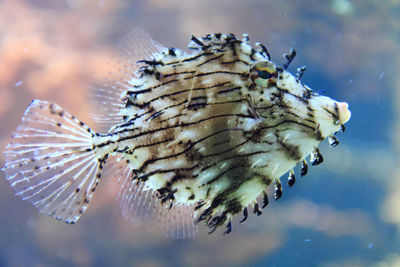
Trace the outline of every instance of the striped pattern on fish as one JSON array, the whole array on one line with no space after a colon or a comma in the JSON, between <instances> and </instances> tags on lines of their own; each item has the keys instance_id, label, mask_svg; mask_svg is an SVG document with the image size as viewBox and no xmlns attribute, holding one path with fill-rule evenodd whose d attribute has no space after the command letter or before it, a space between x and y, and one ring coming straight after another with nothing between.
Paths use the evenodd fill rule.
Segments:
<instances>
[{"instance_id":1,"label":"striped pattern on fish","mask_svg":"<svg viewBox=\"0 0 400 267\"><path fill-rule=\"evenodd\" d=\"M213 231L220 225L227 224L226 234L231 232L231 218L242 211L247 219L249 204L257 215L261 214L260 206L264 207L269 203L265 188L274 183L276 200L282 196L281 176L289 172L288 182L291 187L295 181L293 167L300 163L302 177L308 169L305 159L309 154L312 165L320 164L323 159L317 147L326 137L334 147L338 142L334 135L351 118L347 104L316 93L300 81L302 71L295 77L286 70L296 52L286 55L287 63L281 67L271 62L268 50L261 44L252 47L246 34L240 41L232 34L213 34L200 38L193 37L189 44L192 54L173 48L165 48L154 41L144 32L136 30L131 37L131 42L144 41L147 51L141 59L137 46L132 46L125 55L136 54L126 61L118 79L97 87L97 95L103 115L97 115L99 122L114 125L104 134L95 132L83 123L56 105L34 99L24 116L22 124L15 133L5 152L6 162L4 170L11 185L22 198L29 200L42 212L73 224L86 209L99 182L106 161L112 162L113 176L120 176L120 198L123 214L128 219L145 216L163 223L173 237L192 237L196 231L196 222L203 221ZM138 73L133 71L130 64L133 59L140 60ZM263 204L256 202L261 195Z\"/></svg>"}]
</instances>

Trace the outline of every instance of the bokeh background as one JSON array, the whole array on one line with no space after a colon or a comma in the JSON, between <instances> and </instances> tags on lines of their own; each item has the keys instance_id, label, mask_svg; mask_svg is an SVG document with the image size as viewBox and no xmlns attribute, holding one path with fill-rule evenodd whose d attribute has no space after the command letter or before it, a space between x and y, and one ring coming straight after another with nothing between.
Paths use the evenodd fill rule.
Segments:
<instances>
[{"instance_id":1,"label":"bokeh background","mask_svg":"<svg viewBox=\"0 0 400 267\"><path fill-rule=\"evenodd\" d=\"M339 135L340 145L332 150L325 141L321 148L326 162L320 166L311 168L308 175L297 182L293 188L284 187L284 195L279 201L271 203L260 217L252 216L242 225L235 223L231 236L223 236L221 231L209 236L202 227L197 238L186 240L171 240L152 227L127 223L122 218L113 188L113 181L102 181L88 210L76 225L68 225L37 213L31 204L15 197L2 172L0 179L0 266L297 266L400 266L400 166L399 162L400 142L400 0L302 0L200 0L144 0L140 1L108 0L2 0L0 4L0 143L2 151L32 98L44 99L58 104L84 121L95 127L88 114L93 108L88 102L88 90L94 74L98 72L101 65L112 57L119 41L132 29L139 26L149 32L154 39L167 46L186 48L190 36L216 32L248 33L252 40L264 43L269 49L275 62L283 63L282 54L292 47L297 48L298 54L290 68L294 73L298 66L309 66L302 80L311 87L339 100L348 102L353 115L345 133ZM0 160L2 166L5 158L1 155Z\"/></svg>"}]
</instances>

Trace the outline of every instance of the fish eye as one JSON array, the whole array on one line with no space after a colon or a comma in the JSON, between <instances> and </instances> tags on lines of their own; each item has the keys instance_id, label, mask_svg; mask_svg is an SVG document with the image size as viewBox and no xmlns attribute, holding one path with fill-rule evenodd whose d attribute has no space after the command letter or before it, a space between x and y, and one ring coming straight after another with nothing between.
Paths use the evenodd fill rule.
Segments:
<instances>
[{"instance_id":1,"label":"fish eye","mask_svg":"<svg viewBox=\"0 0 400 267\"><path fill-rule=\"evenodd\" d=\"M256 70L259 78L264 79L270 79L273 75L269 72L266 70Z\"/></svg>"},{"instance_id":2,"label":"fish eye","mask_svg":"<svg viewBox=\"0 0 400 267\"><path fill-rule=\"evenodd\" d=\"M251 76L250 76L254 83L262 87L267 87L270 83L274 83L278 75L278 73L276 69L276 67L273 63L266 61L261 61L263 62L258 62L252 66L251 70L250 71Z\"/></svg>"}]
</instances>

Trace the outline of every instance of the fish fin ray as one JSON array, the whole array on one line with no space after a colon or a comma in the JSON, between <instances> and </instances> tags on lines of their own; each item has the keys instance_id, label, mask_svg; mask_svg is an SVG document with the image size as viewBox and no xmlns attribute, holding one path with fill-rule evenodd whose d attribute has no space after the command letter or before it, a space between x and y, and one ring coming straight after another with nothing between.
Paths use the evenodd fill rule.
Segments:
<instances>
[{"instance_id":1,"label":"fish fin ray","mask_svg":"<svg viewBox=\"0 0 400 267\"><path fill-rule=\"evenodd\" d=\"M194 237L198 231L198 227L196 223L195 208L195 204L188 204L178 203L169 208L168 206L164 206L165 216L163 216L165 223L164 223L166 235L171 238L176 239L185 239Z\"/></svg>"},{"instance_id":2,"label":"fish fin ray","mask_svg":"<svg viewBox=\"0 0 400 267\"><path fill-rule=\"evenodd\" d=\"M125 103L121 96L122 93L133 86L132 81L137 78L137 71L142 64L136 63L141 60L151 60L155 54L168 50L164 46L153 40L147 32L140 28L135 28L123 38L121 42L116 48L117 52L113 59L104 66L106 75L102 75L101 80L93 83L90 94L94 109L91 115L93 119L101 128L101 130L107 131L113 126L123 121L123 116L120 111L125 107Z\"/></svg>"},{"instance_id":3,"label":"fish fin ray","mask_svg":"<svg viewBox=\"0 0 400 267\"><path fill-rule=\"evenodd\" d=\"M60 220L70 223L76 222L87 207L99 181L106 156L97 155L93 145L93 137L95 133L86 125L56 105L40 100L33 100L22 118L22 123L13 134L11 141L7 146L4 153L5 159L4 171L8 180L18 196L29 201L41 212Z\"/></svg>"},{"instance_id":4,"label":"fish fin ray","mask_svg":"<svg viewBox=\"0 0 400 267\"><path fill-rule=\"evenodd\" d=\"M153 224L160 227L167 237L175 239L184 239L194 237L198 231L198 227L195 218L194 204L177 203L171 207L169 203L161 203L158 193L154 190L147 187L144 182L133 179L131 170L127 164L122 160L113 162L113 175L120 177L119 182L120 189L117 197L120 203L121 211L124 218L131 223L137 224L142 222Z\"/></svg>"}]
</instances>

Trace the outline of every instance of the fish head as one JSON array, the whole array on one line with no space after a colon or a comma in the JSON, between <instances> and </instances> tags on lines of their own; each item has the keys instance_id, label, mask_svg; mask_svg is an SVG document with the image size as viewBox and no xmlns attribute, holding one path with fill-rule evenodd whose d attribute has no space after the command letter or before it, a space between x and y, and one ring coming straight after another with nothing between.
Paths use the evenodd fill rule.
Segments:
<instances>
[{"instance_id":1,"label":"fish head","mask_svg":"<svg viewBox=\"0 0 400 267\"><path fill-rule=\"evenodd\" d=\"M261 114L261 118L264 118L267 124L273 121L284 124L287 123L299 124L297 128L303 131L307 131L317 139L322 140L332 135L340 130L344 129L344 124L350 120L351 113L346 102L341 102L319 93L315 91L300 81L300 79L281 67L269 61L259 61L251 67L249 76L251 81L251 86L256 93L254 98L256 98L255 105L259 110Z\"/></svg>"}]
</instances>

